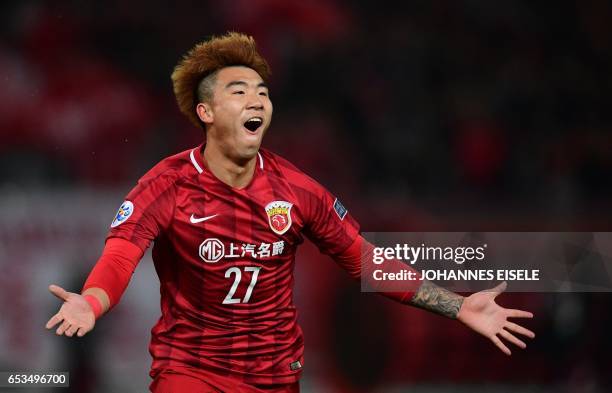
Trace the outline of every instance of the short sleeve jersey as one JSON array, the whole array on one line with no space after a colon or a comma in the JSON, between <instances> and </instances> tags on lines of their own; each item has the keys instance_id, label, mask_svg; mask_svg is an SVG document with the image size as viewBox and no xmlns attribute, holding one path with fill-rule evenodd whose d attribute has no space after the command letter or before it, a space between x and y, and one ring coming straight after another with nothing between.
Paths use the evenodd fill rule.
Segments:
<instances>
[{"instance_id":1,"label":"short sleeve jersey","mask_svg":"<svg viewBox=\"0 0 612 393\"><path fill-rule=\"evenodd\" d=\"M218 180L203 164L201 146L165 159L142 177L123 203L112 225L108 236L126 239L144 250L154 241L153 260L160 281L161 303L161 317L153 328L150 349L153 359L151 375L172 367L186 367L240 380L245 383L262 385L292 383L299 379L303 363L303 338L293 300L294 268L296 249L306 235L325 253L333 257L345 250L354 242L358 234L358 225L338 200L319 184L281 157L263 149L258 154L253 179L246 188L235 189Z\"/></svg>"}]
</instances>

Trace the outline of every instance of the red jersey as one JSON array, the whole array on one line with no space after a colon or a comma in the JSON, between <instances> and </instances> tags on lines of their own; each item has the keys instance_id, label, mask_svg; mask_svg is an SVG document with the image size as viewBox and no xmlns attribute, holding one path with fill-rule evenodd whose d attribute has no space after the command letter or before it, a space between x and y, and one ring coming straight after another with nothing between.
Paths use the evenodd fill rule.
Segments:
<instances>
[{"instance_id":1,"label":"red jersey","mask_svg":"<svg viewBox=\"0 0 612 393\"><path fill-rule=\"evenodd\" d=\"M257 385L293 383L299 379L303 363L303 338L293 300L293 272L296 250L306 234L324 253L332 256L340 254L352 244L358 235L358 226L338 200L316 182L284 159L263 149L258 153L255 172L251 183L243 189L235 189L218 180L202 163L201 146L165 159L148 172L128 195L112 225L108 236L126 239L144 250L154 241L153 258L161 289L161 317L153 328L150 349L153 359L151 374L154 378L161 370L176 367L187 367Z\"/></svg>"}]
</instances>

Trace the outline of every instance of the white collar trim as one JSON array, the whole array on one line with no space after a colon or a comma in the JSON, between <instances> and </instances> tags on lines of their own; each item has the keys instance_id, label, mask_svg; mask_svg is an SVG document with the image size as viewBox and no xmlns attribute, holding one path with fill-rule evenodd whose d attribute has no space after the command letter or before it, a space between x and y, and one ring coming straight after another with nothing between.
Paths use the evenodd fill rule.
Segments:
<instances>
[{"instance_id":1,"label":"white collar trim","mask_svg":"<svg viewBox=\"0 0 612 393\"><path fill-rule=\"evenodd\" d=\"M194 148L190 153L190 158L192 162L192 163L200 175L203 171L203 170L198 163L195 158L194 151L198 148Z\"/></svg>"},{"instance_id":2,"label":"white collar trim","mask_svg":"<svg viewBox=\"0 0 612 393\"><path fill-rule=\"evenodd\" d=\"M264 170L264 164L263 159L260 153L258 152L257 154L259 158L260 162L260 169Z\"/></svg>"}]
</instances>

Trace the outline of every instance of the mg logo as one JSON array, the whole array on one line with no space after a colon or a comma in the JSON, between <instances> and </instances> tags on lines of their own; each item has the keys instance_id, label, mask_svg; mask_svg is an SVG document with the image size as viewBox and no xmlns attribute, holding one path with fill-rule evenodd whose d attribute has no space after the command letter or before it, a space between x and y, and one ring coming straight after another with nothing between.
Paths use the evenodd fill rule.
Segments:
<instances>
[{"instance_id":1,"label":"mg logo","mask_svg":"<svg viewBox=\"0 0 612 393\"><path fill-rule=\"evenodd\" d=\"M225 256L224 244L219 240L215 238L209 238L202 242L199 248L199 255L205 262L210 263L215 263Z\"/></svg>"}]
</instances>

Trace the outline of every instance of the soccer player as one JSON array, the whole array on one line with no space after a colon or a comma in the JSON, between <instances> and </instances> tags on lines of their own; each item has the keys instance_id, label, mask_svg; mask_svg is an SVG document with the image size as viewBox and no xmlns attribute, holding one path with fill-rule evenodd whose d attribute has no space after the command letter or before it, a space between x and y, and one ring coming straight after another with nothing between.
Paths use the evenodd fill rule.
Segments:
<instances>
[{"instance_id":1,"label":"soccer player","mask_svg":"<svg viewBox=\"0 0 612 393\"><path fill-rule=\"evenodd\" d=\"M112 223L102 255L88 277L81 294L71 293L56 285L50 285L50 291L63 301L61 308L46 324L49 329L57 326L57 335L82 336L92 330L98 318L118 303L139 260L152 241L154 263L161 285L161 317L153 328L150 349L153 358L151 392L299 392L298 382L303 366L303 340L292 298L295 251L306 236L357 279L362 273L362 262L371 256L372 246L361 237L358 225L337 198L286 160L260 147L264 135L270 124L273 110L268 90L269 66L257 51L253 38L237 33L229 33L197 45L183 58L171 75L179 109L195 124L205 130L205 143L161 161L141 178L122 204ZM510 351L500 337L524 349L525 345L515 334L534 337L532 332L508 320L513 317L533 317L529 312L501 308L493 299L506 288L502 284L491 291L476 293L466 298L422 280L420 286L401 292L383 293L395 300L459 320L477 332L487 337L507 355Z\"/></svg>"}]
</instances>

